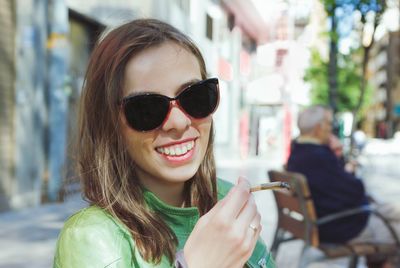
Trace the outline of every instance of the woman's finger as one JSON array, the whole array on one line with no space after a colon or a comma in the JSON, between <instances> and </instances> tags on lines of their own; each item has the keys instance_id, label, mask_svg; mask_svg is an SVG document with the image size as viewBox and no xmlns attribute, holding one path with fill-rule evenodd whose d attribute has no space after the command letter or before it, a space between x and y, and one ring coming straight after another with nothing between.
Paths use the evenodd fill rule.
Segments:
<instances>
[{"instance_id":1,"label":"woman's finger","mask_svg":"<svg viewBox=\"0 0 400 268\"><path fill-rule=\"evenodd\" d=\"M223 208L219 215L223 218L228 220L232 220L236 219L240 212L247 202L250 196L251 196L250 191L250 186L248 182L243 178L239 177L237 185L234 186L223 200Z\"/></svg>"},{"instance_id":2,"label":"woman's finger","mask_svg":"<svg viewBox=\"0 0 400 268\"><path fill-rule=\"evenodd\" d=\"M213 217L215 216L225 221L232 222L236 219L237 215L247 201L246 199L248 195L246 188L248 188L248 182L240 177L238 178L238 184L231 188L227 195L222 199L215 204L213 208L209 210L206 214L202 216L203 220L203 224L205 224L212 220Z\"/></svg>"},{"instance_id":3,"label":"woman's finger","mask_svg":"<svg viewBox=\"0 0 400 268\"><path fill-rule=\"evenodd\" d=\"M238 229L243 229L249 226L253 219L256 215L258 213L255 201L253 195L250 195L248 200L241 210L235 222L235 226L236 224Z\"/></svg>"},{"instance_id":4,"label":"woman's finger","mask_svg":"<svg viewBox=\"0 0 400 268\"><path fill-rule=\"evenodd\" d=\"M261 220L261 216L257 213L255 217L253 218L251 222L247 227L245 231L246 231L246 235L242 246L243 254L248 254L248 257L250 257L251 253L253 250L260 235L262 228L261 223L260 225Z\"/></svg>"}]
</instances>

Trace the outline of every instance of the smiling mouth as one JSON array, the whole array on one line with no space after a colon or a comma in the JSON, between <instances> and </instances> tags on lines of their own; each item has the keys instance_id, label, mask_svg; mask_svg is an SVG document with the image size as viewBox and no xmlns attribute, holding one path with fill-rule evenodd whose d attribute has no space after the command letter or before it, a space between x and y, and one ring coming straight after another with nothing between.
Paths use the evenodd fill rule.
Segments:
<instances>
[{"instance_id":1,"label":"smiling mouth","mask_svg":"<svg viewBox=\"0 0 400 268\"><path fill-rule=\"evenodd\" d=\"M192 150L194 146L194 140L192 140L187 142L170 146L161 147L157 147L156 150L159 153L168 156L180 156L184 155L188 152Z\"/></svg>"}]
</instances>

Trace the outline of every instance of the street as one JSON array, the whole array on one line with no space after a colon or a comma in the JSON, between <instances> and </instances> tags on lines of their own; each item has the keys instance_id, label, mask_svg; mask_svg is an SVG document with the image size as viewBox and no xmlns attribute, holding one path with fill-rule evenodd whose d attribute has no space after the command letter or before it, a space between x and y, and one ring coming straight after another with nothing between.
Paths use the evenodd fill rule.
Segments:
<instances>
[{"instance_id":1,"label":"street","mask_svg":"<svg viewBox=\"0 0 400 268\"><path fill-rule=\"evenodd\" d=\"M67 217L86 204L76 195L63 203L43 205L36 208L4 213L0 213L0 268L21 268L25 267L36 268L51 267L56 242L59 231ZM394 150L398 144L394 141L383 143L373 140L360 159L362 166L362 173L368 189L377 200L398 201L397 197L400 192L400 150ZM280 168L282 164L279 160L266 157L261 158L239 159L226 159L217 161L218 167L217 171L218 177L228 180L234 183L239 175L246 176L252 185L267 181L266 176L267 170ZM272 191L261 191L254 193L259 210L262 215L262 221L263 227L262 236L270 248L276 223L276 211ZM282 246L276 260L277 266L287 268L296 267L298 257L301 251L302 243L294 241ZM314 264L309 267L347 267L346 259ZM361 264L359 267L366 267Z\"/></svg>"}]
</instances>

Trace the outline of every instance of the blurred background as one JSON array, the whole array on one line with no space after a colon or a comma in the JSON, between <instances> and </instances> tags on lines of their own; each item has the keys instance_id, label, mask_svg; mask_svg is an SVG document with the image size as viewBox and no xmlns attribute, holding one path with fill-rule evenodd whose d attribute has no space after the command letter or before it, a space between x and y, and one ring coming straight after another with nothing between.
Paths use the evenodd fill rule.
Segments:
<instances>
[{"instance_id":1,"label":"blurred background","mask_svg":"<svg viewBox=\"0 0 400 268\"><path fill-rule=\"evenodd\" d=\"M192 37L199 46L206 60L210 77L219 77L221 87L221 102L215 117L216 137L215 144L218 176L235 182L238 175L246 175L253 184L266 181L266 170L284 165L289 152L291 140L299 134L296 125L298 111L305 106L316 103L329 105L335 111L335 131L344 143L347 157L365 157L367 174L377 176L369 182L382 186L382 173L375 173L374 163L386 172L385 176L395 178L381 191L397 189L400 172L397 162L400 158L400 9L398 0L112 0L0 0L0 242L0 267L50 267L57 236L64 220L74 211L85 204L80 197L79 181L74 171L74 145L76 133L77 108L87 62L93 46L102 33L122 23L136 18L153 17L170 23ZM274 201L271 194L257 195L257 201L263 210L264 238L270 244L276 219ZM363 152L358 150L354 133L361 134L367 144ZM25 258L18 257L24 247ZM291 267L282 262L280 267Z\"/></svg>"}]
</instances>

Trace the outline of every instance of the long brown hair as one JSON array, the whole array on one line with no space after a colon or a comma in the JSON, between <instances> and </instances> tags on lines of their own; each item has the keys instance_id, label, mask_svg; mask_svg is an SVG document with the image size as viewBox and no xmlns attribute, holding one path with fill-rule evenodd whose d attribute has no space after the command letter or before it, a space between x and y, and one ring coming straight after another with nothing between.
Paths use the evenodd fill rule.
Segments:
<instances>
[{"instance_id":1,"label":"long brown hair","mask_svg":"<svg viewBox=\"0 0 400 268\"><path fill-rule=\"evenodd\" d=\"M140 19L125 24L111 31L96 45L90 59L85 79L80 106L78 154L78 169L82 181L84 197L92 204L102 207L127 226L132 235L138 250L146 261L159 263L164 254L172 263L178 242L174 233L160 217L145 206L142 189L134 169L134 164L128 153L120 132L119 119L119 101L122 97L122 91L124 79L124 71L127 63L131 58L147 48L157 46L168 41L174 42L190 52L198 59L203 79L206 78L206 69L204 60L198 48L188 37L170 25L154 19ZM185 185L185 204L198 207L200 215L205 214L217 201L215 164L213 154L213 128L211 128L208 146L205 156L197 172Z\"/></svg>"}]
</instances>

